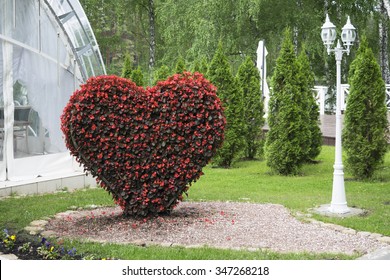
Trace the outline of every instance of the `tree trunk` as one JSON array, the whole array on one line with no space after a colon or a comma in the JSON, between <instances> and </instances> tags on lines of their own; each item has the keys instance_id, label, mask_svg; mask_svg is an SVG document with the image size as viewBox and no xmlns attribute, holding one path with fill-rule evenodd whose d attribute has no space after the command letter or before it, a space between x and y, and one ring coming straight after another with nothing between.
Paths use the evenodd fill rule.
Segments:
<instances>
[{"instance_id":1,"label":"tree trunk","mask_svg":"<svg viewBox=\"0 0 390 280\"><path fill-rule=\"evenodd\" d=\"M390 84L390 71L389 67L388 44L388 25L389 19L390 7L388 2L384 0L381 0L379 6L380 17L379 22L379 35L380 57L380 65L382 73L382 77L386 83L386 84Z\"/></svg>"},{"instance_id":2,"label":"tree trunk","mask_svg":"<svg viewBox=\"0 0 390 280\"><path fill-rule=\"evenodd\" d=\"M149 0L149 36L150 40L149 45L149 70L151 74L153 70L155 65L155 51L156 47L155 36L155 17L154 2L153 0Z\"/></svg>"},{"instance_id":3,"label":"tree trunk","mask_svg":"<svg viewBox=\"0 0 390 280\"><path fill-rule=\"evenodd\" d=\"M295 54L298 55L298 42L299 30L297 26L294 26L293 29L293 42Z\"/></svg>"},{"instance_id":4,"label":"tree trunk","mask_svg":"<svg viewBox=\"0 0 390 280\"><path fill-rule=\"evenodd\" d=\"M297 56L298 54L298 47L299 37L298 39L299 34L299 30L298 26L295 25L293 28L293 41L294 49ZM297 10L303 9L302 8L302 4L301 0L296 0L296 2Z\"/></svg>"}]
</instances>

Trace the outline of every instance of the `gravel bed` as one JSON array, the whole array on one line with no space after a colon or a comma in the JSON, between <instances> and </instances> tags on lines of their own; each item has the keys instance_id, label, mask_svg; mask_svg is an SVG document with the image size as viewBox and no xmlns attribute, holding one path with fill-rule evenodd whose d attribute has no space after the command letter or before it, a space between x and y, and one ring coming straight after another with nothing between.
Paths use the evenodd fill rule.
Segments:
<instances>
[{"instance_id":1,"label":"gravel bed","mask_svg":"<svg viewBox=\"0 0 390 280\"><path fill-rule=\"evenodd\" d=\"M160 244L164 246L178 245L187 246L207 246L221 248L244 248L251 249L256 248L267 249L278 252L301 252L324 253L365 254L386 246L380 242L369 236L363 236L356 234L345 233L314 223L299 221L283 205L267 204L217 202L183 202L168 216L163 216L151 219L139 220L122 216L120 208L100 208L89 210L76 211L58 215L47 224L45 228L55 232L57 236L78 239L86 239L104 242L123 243L132 243L144 246L148 244Z\"/></svg>"}]
</instances>

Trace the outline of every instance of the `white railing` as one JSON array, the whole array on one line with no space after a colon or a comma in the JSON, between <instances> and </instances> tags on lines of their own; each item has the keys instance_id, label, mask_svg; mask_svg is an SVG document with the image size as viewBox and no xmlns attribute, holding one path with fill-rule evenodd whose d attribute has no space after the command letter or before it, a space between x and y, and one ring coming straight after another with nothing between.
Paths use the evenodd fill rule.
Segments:
<instances>
[{"instance_id":1,"label":"white railing","mask_svg":"<svg viewBox=\"0 0 390 280\"><path fill-rule=\"evenodd\" d=\"M328 87L324 86L315 86L314 89L313 89L316 94L316 100L320 110L320 115L324 115L326 110L325 110L327 91L328 91Z\"/></svg>"},{"instance_id":2,"label":"white railing","mask_svg":"<svg viewBox=\"0 0 390 280\"><path fill-rule=\"evenodd\" d=\"M328 95L328 87L324 86L315 86L313 90L316 94L316 99L318 104L320 108L320 115L324 115L326 111L332 111L336 108L331 108L331 106L325 102L329 99L330 95L329 93ZM341 87L342 92L341 99L341 109L343 112L346 108L346 106L347 98L349 94L349 84L342 84ZM386 84L386 105L389 111L390 111L390 84Z\"/></svg>"}]
</instances>

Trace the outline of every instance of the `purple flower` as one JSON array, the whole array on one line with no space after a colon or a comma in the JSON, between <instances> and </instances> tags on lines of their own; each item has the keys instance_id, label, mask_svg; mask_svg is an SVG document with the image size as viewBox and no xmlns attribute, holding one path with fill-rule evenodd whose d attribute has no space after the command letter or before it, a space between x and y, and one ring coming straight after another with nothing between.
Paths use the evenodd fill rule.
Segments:
<instances>
[{"instance_id":1,"label":"purple flower","mask_svg":"<svg viewBox=\"0 0 390 280\"><path fill-rule=\"evenodd\" d=\"M72 248L72 249L68 251L68 255L72 257L74 257L76 252L76 248Z\"/></svg>"},{"instance_id":2,"label":"purple flower","mask_svg":"<svg viewBox=\"0 0 390 280\"><path fill-rule=\"evenodd\" d=\"M47 242L47 239L43 237L41 241L41 244L47 246L45 247L50 248L51 244L48 240Z\"/></svg>"}]
</instances>

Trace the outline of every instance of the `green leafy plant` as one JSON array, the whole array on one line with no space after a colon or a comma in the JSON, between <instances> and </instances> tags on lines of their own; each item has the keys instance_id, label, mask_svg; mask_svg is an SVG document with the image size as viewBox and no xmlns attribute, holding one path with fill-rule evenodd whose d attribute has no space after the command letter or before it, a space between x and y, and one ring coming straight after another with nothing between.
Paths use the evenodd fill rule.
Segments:
<instances>
[{"instance_id":1,"label":"green leafy plant","mask_svg":"<svg viewBox=\"0 0 390 280\"><path fill-rule=\"evenodd\" d=\"M76 248L68 249L53 243L45 238L42 238L41 243L41 244L36 250L39 256L40 256L45 260L55 260L60 259L67 260L80 259L80 257L75 253L77 252Z\"/></svg>"},{"instance_id":2,"label":"green leafy plant","mask_svg":"<svg viewBox=\"0 0 390 280\"><path fill-rule=\"evenodd\" d=\"M16 239L16 235L14 234L10 235L7 229L4 229L2 232L1 236L2 242L7 250L12 250L15 246Z\"/></svg>"},{"instance_id":3,"label":"green leafy plant","mask_svg":"<svg viewBox=\"0 0 390 280\"><path fill-rule=\"evenodd\" d=\"M37 253L45 260L54 260L59 258L60 257L60 253L58 251L49 241L44 238L42 240L42 244L41 246L37 248Z\"/></svg>"},{"instance_id":4,"label":"green leafy plant","mask_svg":"<svg viewBox=\"0 0 390 280\"><path fill-rule=\"evenodd\" d=\"M63 244L63 240L57 241L51 241L43 238L38 241L37 237L21 234L17 239L16 234L10 234L8 230L4 229L1 233L0 252L3 252L15 254L19 259L30 259L57 260L69 260L92 259L114 259L112 258L103 258L90 254L78 254L76 248L67 249ZM26 241L26 237L28 241Z\"/></svg>"},{"instance_id":5,"label":"green leafy plant","mask_svg":"<svg viewBox=\"0 0 390 280\"><path fill-rule=\"evenodd\" d=\"M24 243L20 246L18 247L18 251L24 254L30 253L34 250L33 249L31 242L26 242Z\"/></svg>"}]
</instances>

